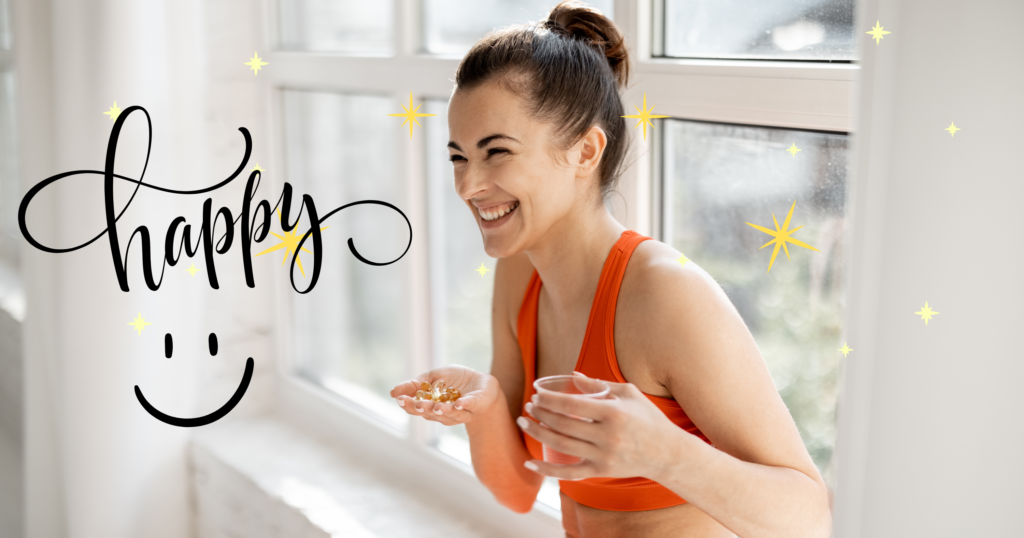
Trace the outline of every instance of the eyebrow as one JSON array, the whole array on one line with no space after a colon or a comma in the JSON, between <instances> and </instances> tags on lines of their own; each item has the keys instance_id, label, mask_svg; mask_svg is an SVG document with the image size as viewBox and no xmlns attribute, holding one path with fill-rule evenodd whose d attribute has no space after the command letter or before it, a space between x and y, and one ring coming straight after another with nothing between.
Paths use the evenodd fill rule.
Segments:
<instances>
[{"instance_id":1,"label":"eyebrow","mask_svg":"<svg viewBox=\"0 0 1024 538\"><path fill-rule=\"evenodd\" d=\"M493 134L479 140L476 145L477 149L482 149L493 140L502 139L508 139L521 144L521 142L513 137L502 134ZM455 149L459 151L463 151L459 145L453 141L450 141L447 145L447 147Z\"/></svg>"}]
</instances>

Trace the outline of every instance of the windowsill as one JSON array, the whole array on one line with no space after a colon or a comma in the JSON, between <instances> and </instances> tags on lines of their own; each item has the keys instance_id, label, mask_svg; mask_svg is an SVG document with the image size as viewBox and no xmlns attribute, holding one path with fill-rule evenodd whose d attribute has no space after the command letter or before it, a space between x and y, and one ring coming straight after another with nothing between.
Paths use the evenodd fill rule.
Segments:
<instances>
[{"instance_id":1,"label":"windowsill","mask_svg":"<svg viewBox=\"0 0 1024 538\"><path fill-rule=\"evenodd\" d=\"M280 380L283 413L249 419L239 418L203 428L193 437L191 455L196 471L195 496L200 526L249 527L242 519L266 517L263 512L276 514L267 524L331 533L343 528L353 536L442 536L465 537L516 536L563 537L559 514L539 501L529 514L517 514L497 503L468 467L433 449L416 445L399 433L341 404L303 380L288 377ZM231 517L220 514L223 502L209 496L221 486L204 484L203 467L230 469L236 478L214 470L211 475L254 491L227 504L235 507L245 504L250 495L263 510L248 509ZM436 489L422 484L440 484Z\"/></svg>"},{"instance_id":2,"label":"windowsill","mask_svg":"<svg viewBox=\"0 0 1024 538\"><path fill-rule=\"evenodd\" d=\"M237 532L251 526L278 529L285 535L337 535L365 537L426 536L469 538L492 536L494 531L474 522L467 522L452 511L442 511L424 500L423 490L396 483L374 473L324 442L274 416L233 420L198 431L193 439L190 454L195 476L195 495L200 529L223 527Z\"/></svg>"}]
</instances>

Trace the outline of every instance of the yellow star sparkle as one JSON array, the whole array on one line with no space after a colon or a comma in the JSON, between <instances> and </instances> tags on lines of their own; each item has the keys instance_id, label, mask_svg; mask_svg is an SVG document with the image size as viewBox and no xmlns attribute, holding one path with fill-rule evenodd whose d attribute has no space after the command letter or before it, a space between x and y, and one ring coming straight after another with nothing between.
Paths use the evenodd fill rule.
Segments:
<instances>
[{"instance_id":1,"label":"yellow star sparkle","mask_svg":"<svg viewBox=\"0 0 1024 538\"><path fill-rule=\"evenodd\" d=\"M255 255L257 256L283 248L287 249L282 262L283 266L287 260L289 255L295 253L296 258L296 262L304 278L304 271L299 254L295 251L302 236L297 232L299 219L297 219L295 226L290 232L281 231L284 235L279 235L271 231L269 233L281 240L281 242ZM308 253L313 253L304 247L300 249ZM281 220L281 213L278 209L279 223ZM326 229L330 226L320 228L321 231Z\"/></svg>"},{"instance_id":2,"label":"yellow star sparkle","mask_svg":"<svg viewBox=\"0 0 1024 538\"><path fill-rule=\"evenodd\" d=\"M803 150L799 149L794 142L791 147L785 151L790 152L793 157L795 157L796 153Z\"/></svg>"},{"instance_id":3,"label":"yellow star sparkle","mask_svg":"<svg viewBox=\"0 0 1024 538\"><path fill-rule=\"evenodd\" d=\"M790 242L799 246L820 252L816 248L788 236L802 227L802 225L791 230L789 228L791 217L795 207L795 201L794 201L781 229L780 228L773 212L773 220L775 224L776 231L747 222L747 224L776 238L761 246L760 249L775 242L775 247L769 264L768 273L781 246L784 250L789 260L789 253L785 242Z\"/></svg>"},{"instance_id":4,"label":"yellow star sparkle","mask_svg":"<svg viewBox=\"0 0 1024 538\"><path fill-rule=\"evenodd\" d=\"M264 172L265 170L260 167L258 161L255 166L251 169L251 171L255 171Z\"/></svg>"},{"instance_id":5,"label":"yellow star sparkle","mask_svg":"<svg viewBox=\"0 0 1024 538\"><path fill-rule=\"evenodd\" d=\"M950 127L946 128L945 130L949 131L951 135L951 137L955 135L955 132L962 129L956 127L954 123L952 121Z\"/></svg>"},{"instance_id":6,"label":"yellow star sparkle","mask_svg":"<svg viewBox=\"0 0 1024 538\"><path fill-rule=\"evenodd\" d=\"M248 62L243 63L243 65L249 65L254 72L254 76L258 75L258 71L262 68L263 65L269 65L269 63L263 61L259 58L257 53L254 51L254 57Z\"/></svg>"},{"instance_id":7,"label":"yellow star sparkle","mask_svg":"<svg viewBox=\"0 0 1024 538\"><path fill-rule=\"evenodd\" d=\"M187 270L187 271L191 274L189 275L194 277L194 274L198 271L193 262Z\"/></svg>"},{"instance_id":8,"label":"yellow star sparkle","mask_svg":"<svg viewBox=\"0 0 1024 538\"><path fill-rule=\"evenodd\" d=\"M414 124L419 125L417 118L422 117L436 116L436 114L417 113L418 108L423 105L421 104L413 108L413 103L412 92L410 92L409 107L402 106L405 111L405 113L388 114L388 116L398 116L406 118L402 125L405 125L408 121L410 130L410 140L412 137Z\"/></svg>"},{"instance_id":9,"label":"yellow star sparkle","mask_svg":"<svg viewBox=\"0 0 1024 538\"><path fill-rule=\"evenodd\" d=\"M634 127L634 128L638 126L643 125L644 140L646 140L646 128L649 123L653 130L654 124L650 120L654 118L666 118L671 116L663 115L654 115L649 112L653 111L654 106L651 106L648 110L646 100L646 95L644 92L643 97L643 111L638 107L634 106L640 114L633 115L626 115L620 116L626 118L639 118L640 120Z\"/></svg>"},{"instance_id":10,"label":"yellow star sparkle","mask_svg":"<svg viewBox=\"0 0 1024 538\"><path fill-rule=\"evenodd\" d=\"M922 316L922 320L924 320L927 326L929 320L933 315L937 315L939 312L934 311L928 306L928 302L926 300L925 306L919 311L914 313Z\"/></svg>"},{"instance_id":11,"label":"yellow star sparkle","mask_svg":"<svg viewBox=\"0 0 1024 538\"><path fill-rule=\"evenodd\" d=\"M844 347L837 349L843 353L844 357L846 357L849 352L854 350L853 349L848 347L846 343L844 342Z\"/></svg>"},{"instance_id":12,"label":"yellow star sparkle","mask_svg":"<svg viewBox=\"0 0 1024 538\"><path fill-rule=\"evenodd\" d=\"M865 33L872 35L876 42L876 46L880 41L884 35L892 33L883 30L878 21L876 21L875 27L870 31Z\"/></svg>"},{"instance_id":13,"label":"yellow star sparkle","mask_svg":"<svg viewBox=\"0 0 1024 538\"><path fill-rule=\"evenodd\" d=\"M689 261L691 261L685 256L686 255L681 253L680 257L675 260L676 262L680 263L681 267L685 267L685 264Z\"/></svg>"},{"instance_id":14,"label":"yellow star sparkle","mask_svg":"<svg viewBox=\"0 0 1024 538\"><path fill-rule=\"evenodd\" d=\"M140 311L137 316L133 321L128 323L128 325L132 325L137 330L139 335L140 335L145 326L153 324L145 321L141 315Z\"/></svg>"},{"instance_id":15,"label":"yellow star sparkle","mask_svg":"<svg viewBox=\"0 0 1024 538\"><path fill-rule=\"evenodd\" d=\"M480 267L474 270L478 271L482 278L489 270L482 262L480 266Z\"/></svg>"},{"instance_id":16,"label":"yellow star sparkle","mask_svg":"<svg viewBox=\"0 0 1024 538\"><path fill-rule=\"evenodd\" d=\"M111 120L114 121L120 114L121 110L115 101L112 107L106 112L104 112L105 115L109 115Z\"/></svg>"}]
</instances>

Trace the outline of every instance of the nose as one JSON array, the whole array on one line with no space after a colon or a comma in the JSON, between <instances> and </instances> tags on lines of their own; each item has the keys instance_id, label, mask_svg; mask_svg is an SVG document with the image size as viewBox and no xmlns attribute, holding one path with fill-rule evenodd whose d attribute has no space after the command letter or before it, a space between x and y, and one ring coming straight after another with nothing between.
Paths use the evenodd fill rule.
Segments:
<instances>
[{"instance_id":1,"label":"nose","mask_svg":"<svg viewBox=\"0 0 1024 538\"><path fill-rule=\"evenodd\" d=\"M456 171L454 180L455 188L458 195L464 200L469 200L487 191L490 183L485 173L471 163L467 163L460 173Z\"/></svg>"}]
</instances>

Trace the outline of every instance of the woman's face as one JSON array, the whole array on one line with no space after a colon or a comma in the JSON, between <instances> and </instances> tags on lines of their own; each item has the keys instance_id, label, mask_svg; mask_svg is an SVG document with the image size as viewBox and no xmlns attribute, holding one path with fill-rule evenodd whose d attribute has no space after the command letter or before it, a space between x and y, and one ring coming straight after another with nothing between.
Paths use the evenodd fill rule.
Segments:
<instances>
[{"instance_id":1,"label":"woman's face","mask_svg":"<svg viewBox=\"0 0 1024 538\"><path fill-rule=\"evenodd\" d=\"M486 254L496 258L507 257L527 249L560 220L573 217L584 207L596 189L594 170L604 143L603 131L587 137L570 150L561 153L566 160L562 163L555 159L556 151L551 136L552 126L528 117L519 100L496 84L487 83L471 90L456 90L450 101L448 115L450 133L449 154L454 166L454 182L457 193L466 203L480 227Z\"/></svg>"}]
</instances>

